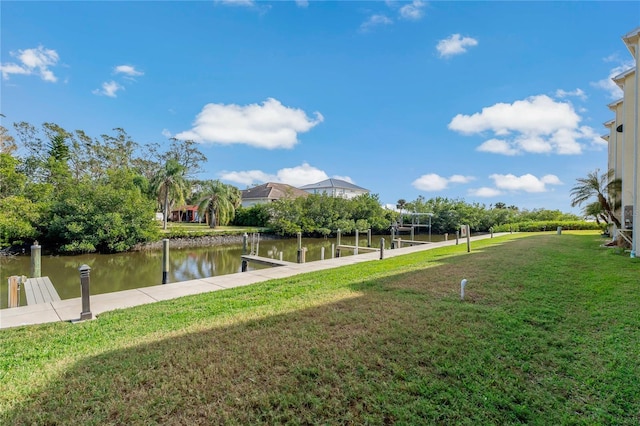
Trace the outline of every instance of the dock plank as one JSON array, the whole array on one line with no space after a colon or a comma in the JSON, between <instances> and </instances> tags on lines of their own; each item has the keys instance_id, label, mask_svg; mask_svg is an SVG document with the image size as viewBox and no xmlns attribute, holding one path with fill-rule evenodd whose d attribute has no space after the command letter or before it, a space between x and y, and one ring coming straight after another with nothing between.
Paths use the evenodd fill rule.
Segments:
<instances>
[{"instance_id":1,"label":"dock plank","mask_svg":"<svg viewBox=\"0 0 640 426\"><path fill-rule=\"evenodd\" d=\"M48 277L39 277L35 278L29 278L24 283L24 288L27 301L27 305L32 305L52 302L61 300L61 299L51 281Z\"/></svg>"},{"instance_id":2,"label":"dock plank","mask_svg":"<svg viewBox=\"0 0 640 426\"><path fill-rule=\"evenodd\" d=\"M240 257L244 260L250 261L267 265L274 266L286 266L297 265L297 263L290 262L286 261L282 261L278 259L275 259L258 256L252 255L243 255Z\"/></svg>"}]
</instances>

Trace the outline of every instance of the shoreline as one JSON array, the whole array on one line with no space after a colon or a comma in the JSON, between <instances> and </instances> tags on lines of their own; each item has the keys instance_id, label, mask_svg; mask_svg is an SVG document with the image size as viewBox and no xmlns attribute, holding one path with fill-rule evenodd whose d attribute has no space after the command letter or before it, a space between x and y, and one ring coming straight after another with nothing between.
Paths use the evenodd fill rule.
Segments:
<instances>
[{"instance_id":1,"label":"shoreline","mask_svg":"<svg viewBox=\"0 0 640 426\"><path fill-rule=\"evenodd\" d=\"M206 247L215 244L242 244L244 232L243 234L225 235L214 235L170 238L170 248ZM129 250L130 252L153 250L162 250L163 239L159 240L159 241L144 243L136 245ZM266 240L287 239L276 234L266 234L260 233L260 240Z\"/></svg>"}]
</instances>

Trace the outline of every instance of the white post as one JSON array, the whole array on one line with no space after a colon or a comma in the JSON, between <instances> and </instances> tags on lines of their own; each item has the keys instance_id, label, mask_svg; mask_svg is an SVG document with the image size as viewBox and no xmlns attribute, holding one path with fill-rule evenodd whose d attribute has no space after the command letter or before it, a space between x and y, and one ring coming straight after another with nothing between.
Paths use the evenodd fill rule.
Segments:
<instances>
[{"instance_id":1,"label":"white post","mask_svg":"<svg viewBox=\"0 0 640 426\"><path fill-rule=\"evenodd\" d=\"M461 300L464 300L464 292L465 286L467 283L467 279L463 279L460 284L461 286Z\"/></svg>"},{"instance_id":2,"label":"white post","mask_svg":"<svg viewBox=\"0 0 640 426\"><path fill-rule=\"evenodd\" d=\"M357 228L355 231L355 242L354 255L356 255L358 254L359 240L359 232Z\"/></svg>"},{"instance_id":3,"label":"white post","mask_svg":"<svg viewBox=\"0 0 640 426\"><path fill-rule=\"evenodd\" d=\"M325 248L323 247L321 247L320 258L320 260L324 260L325 256Z\"/></svg>"}]
</instances>

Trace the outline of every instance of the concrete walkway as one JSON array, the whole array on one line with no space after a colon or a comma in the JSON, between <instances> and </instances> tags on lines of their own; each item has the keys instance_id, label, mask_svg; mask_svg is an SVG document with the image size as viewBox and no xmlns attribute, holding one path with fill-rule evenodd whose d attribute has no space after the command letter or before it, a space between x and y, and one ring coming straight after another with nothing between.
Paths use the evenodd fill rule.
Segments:
<instances>
[{"instance_id":1,"label":"concrete walkway","mask_svg":"<svg viewBox=\"0 0 640 426\"><path fill-rule=\"evenodd\" d=\"M284 278L303 273L322 270L379 259L379 252L368 253L287 266L283 266L199 279L96 295L92 295L90 300L91 312L96 316L109 311L192 295L244 286L273 279ZM5 328L62 321L75 321L79 319L82 308L81 297L53 302L0 310L0 328ZM384 259L401 255L448 246L455 245L455 240L419 245L384 251ZM471 238L472 242L492 237L489 234ZM466 239L460 239L461 250L466 243ZM493 235L496 237L507 233Z\"/></svg>"}]
</instances>

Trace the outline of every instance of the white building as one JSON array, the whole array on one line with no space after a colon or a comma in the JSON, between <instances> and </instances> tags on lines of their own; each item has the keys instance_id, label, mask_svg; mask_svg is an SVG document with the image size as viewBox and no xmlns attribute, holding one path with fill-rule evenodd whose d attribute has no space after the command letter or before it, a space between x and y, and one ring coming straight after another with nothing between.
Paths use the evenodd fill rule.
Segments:
<instances>
[{"instance_id":1,"label":"white building","mask_svg":"<svg viewBox=\"0 0 640 426\"><path fill-rule=\"evenodd\" d=\"M340 197L350 199L370 192L369 190L339 179L328 179L317 183L306 185L298 188L312 194L326 194L332 197Z\"/></svg>"}]
</instances>

